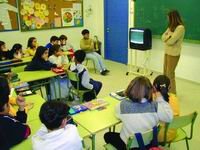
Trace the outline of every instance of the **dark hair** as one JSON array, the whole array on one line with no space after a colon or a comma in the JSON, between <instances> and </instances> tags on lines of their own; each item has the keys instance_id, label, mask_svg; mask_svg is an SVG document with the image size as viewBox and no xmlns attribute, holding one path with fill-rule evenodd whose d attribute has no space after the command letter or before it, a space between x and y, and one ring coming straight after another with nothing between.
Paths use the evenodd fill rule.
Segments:
<instances>
[{"instance_id":1,"label":"dark hair","mask_svg":"<svg viewBox=\"0 0 200 150\"><path fill-rule=\"evenodd\" d=\"M168 102L169 100L169 98L168 91L169 93L168 89L169 91L170 79L166 76L164 75L160 75L158 76L154 79L153 84L156 89L156 90L160 92L164 99L164 100Z\"/></svg>"},{"instance_id":2,"label":"dark hair","mask_svg":"<svg viewBox=\"0 0 200 150\"><path fill-rule=\"evenodd\" d=\"M69 111L70 108L67 106L68 105L62 102L56 101L51 100L53 101L48 101L44 103L41 107L39 115L41 121L47 128L51 130L56 129L60 127L63 120L64 119L67 117L68 117Z\"/></svg>"},{"instance_id":3,"label":"dark hair","mask_svg":"<svg viewBox=\"0 0 200 150\"><path fill-rule=\"evenodd\" d=\"M169 19L169 23L168 26L171 31L174 32L174 31L178 25L183 25L183 22L178 11L177 10L173 10L169 12L168 15Z\"/></svg>"},{"instance_id":4,"label":"dark hair","mask_svg":"<svg viewBox=\"0 0 200 150\"><path fill-rule=\"evenodd\" d=\"M3 109L4 105L8 103L9 99L10 90L9 86L8 81L5 77L0 76L0 112L5 111Z\"/></svg>"},{"instance_id":5,"label":"dark hair","mask_svg":"<svg viewBox=\"0 0 200 150\"><path fill-rule=\"evenodd\" d=\"M42 60L42 58L41 58L45 51L48 50L47 48L43 46L39 46L38 48L37 46L36 52L32 60Z\"/></svg>"},{"instance_id":6,"label":"dark hair","mask_svg":"<svg viewBox=\"0 0 200 150\"><path fill-rule=\"evenodd\" d=\"M18 43L17 43L15 44L14 44L11 50L12 57L13 59L14 52L15 54L18 50L22 49L22 45Z\"/></svg>"},{"instance_id":7,"label":"dark hair","mask_svg":"<svg viewBox=\"0 0 200 150\"><path fill-rule=\"evenodd\" d=\"M82 30L81 34L82 32L82 35L89 34L89 30L87 29L83 29L85 30Z\"/></svg>"},{"instance_id":8,"label":"dark hair","mask_svg":"<svg viewBox=\"0 0 200 150\"><path fill-rule=\"evenodd\" d=\"M4 41L0 41L0 62L2 59L3 55L3 51L1 47L6 44L5 43Z\"/></svg>"},{"instance_id":9,"label":"dark hair","mask_svg":"<svg viewBox=\"0 0 200 150\"><path fill-rule=\"evenodd\" d=\"M56 41L60 39L56 36L52 36L50 39L50 42Z\"/></svg>"},{"instance_id":10,"label":"dark hair","mask_svg":"<svg viewBox=\"0 0 200 150\"><path fill-rule=\"evenodd\" d=\"M67 36L63 35L60 35L59 40L67 40Z\"/></svg>"},{"instance_id":11,"label":"dark hair","mask_svg":"<svg viewBox=\"0 0 200 150\"><path fill-rule=\"evenodd\" d=\"M4 41L0 41L0 51L2 51L1 46L5 45L5 42Z\"/></svg>"},{"instance_id":12,"label":"dark hair","mask_svg":"<svg viewBox=\"0 0 200 150\"><path fill-rule=\"evenodd\" d=\"M76 50L74 54L75 56L75 60L80 63L81 63L85 60L86 54L83 50L77 50L77 52Z\"/></svg>"},{"instance_id":13,"label":"dark hair","mask_svg":"<svg viewBox=\"0 0 200 150\"><path fill-rule=\"evenodd\" d=\"M150 103L152 100L153 87L150 81L147 77L143 76L139 76L135 78L134 78L130 83L125 91L125 95L134 102L141 102L142 98L146 98Z\"/></svg>"},{"instance_id":14,"label":"dark hair","mask_svg":"<svg viewBox=\"0 0 200 150\"><path fill-rule=\"evenodd\" d=\"M32 44L32 42L37 38L33 37L31 37L28 39L27 48L32 48L30 49L35 48Z\"/></svg>"},{"instance_id":15,"label":"dark hair","mask_svg":"<svg viewBox=\"0 0 200 150\"><path fill-rule=\"evenodd\" d=\"M61 46L57 44L54 45L53 44L51 48L50 46L49 52L49 56L51 56L52 54L54 54L59 51L59 50ZM51 55L50 55L50 51L51 52Z\"/></svg>"}]
</instances>

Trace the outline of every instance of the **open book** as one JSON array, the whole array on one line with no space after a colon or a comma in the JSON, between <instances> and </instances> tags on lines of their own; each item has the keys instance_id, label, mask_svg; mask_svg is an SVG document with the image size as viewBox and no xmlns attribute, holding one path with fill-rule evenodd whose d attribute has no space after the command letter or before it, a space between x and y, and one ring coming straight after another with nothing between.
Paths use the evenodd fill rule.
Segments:
<instances>
[{"instance_id":1,"label":"open book","mask_svg":"<svg viewBox=\"0 0 200 150\"><path fill-rule=\"evenodd\" d=\"M125 89L114 92L111 92L110 95L111 96L119 100L122 100L126 98L124 94L124 90Z\"/></svg>"}]
</instances>

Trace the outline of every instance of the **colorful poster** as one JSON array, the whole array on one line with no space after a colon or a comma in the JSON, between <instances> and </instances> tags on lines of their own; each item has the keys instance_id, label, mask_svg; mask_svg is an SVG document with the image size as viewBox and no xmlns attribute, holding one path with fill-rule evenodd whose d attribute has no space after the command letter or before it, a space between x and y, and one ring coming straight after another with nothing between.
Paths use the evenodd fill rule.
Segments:
<instances>
[{"instance_id":1,"label":"colorful poster","mask_svg":"<svg viewBox=\"0 0 200 150\"><path fill-rule=\"evenodd\" d=\"M61 9L62 17L62 25L65 26L74 26L74 17L73 12L74 12L72 8L63 8Z\"/></svg>"}]
</instances>

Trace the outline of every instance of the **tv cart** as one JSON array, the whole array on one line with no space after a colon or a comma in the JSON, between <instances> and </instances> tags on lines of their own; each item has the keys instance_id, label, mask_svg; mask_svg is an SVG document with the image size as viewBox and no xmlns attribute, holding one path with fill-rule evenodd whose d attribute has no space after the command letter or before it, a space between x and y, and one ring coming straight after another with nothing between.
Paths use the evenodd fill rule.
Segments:
<instances>
[{"instance_id":1,"label":"tv cart","mask_svg":"<svg viewBox=\"0 0 200 150\"><path fill-rule=\"evenodd\" d=\"M150 49L148 50L143 51L135 49L129 49L130 51L130 64L128 64L128 72L127 70L126 75L130 75L128 74L131 73L138 75L148 76L152 76L153 74L153 72L149 69L150 67L150 63L151 51ZM142 54L143 56L143 62L141 66L138 66L138 51L142 51L140 52L144 54ZM133 57L133 51L135 52L134 57L134 58ZM133 59L134 59L134 64L133 63Z\"/></svg>"}]
</instances>

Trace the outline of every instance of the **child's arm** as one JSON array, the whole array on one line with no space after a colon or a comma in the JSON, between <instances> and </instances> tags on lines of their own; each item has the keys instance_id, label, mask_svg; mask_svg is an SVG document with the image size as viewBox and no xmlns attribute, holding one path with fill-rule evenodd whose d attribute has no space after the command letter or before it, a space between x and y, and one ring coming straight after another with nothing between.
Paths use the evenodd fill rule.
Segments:
<instances>
[{"instance_id":1,"label":"child's arm","mask_svg":"<svg viewBox=\"0 0 200 150\"><path fill-rule=\"evenodd\" d=\"M93 89L93 86L90 82L90 77L88 71L86 70L83 74L81 83L82 85L83 86L88 89Z\"/></svg>"}]
</instances>

